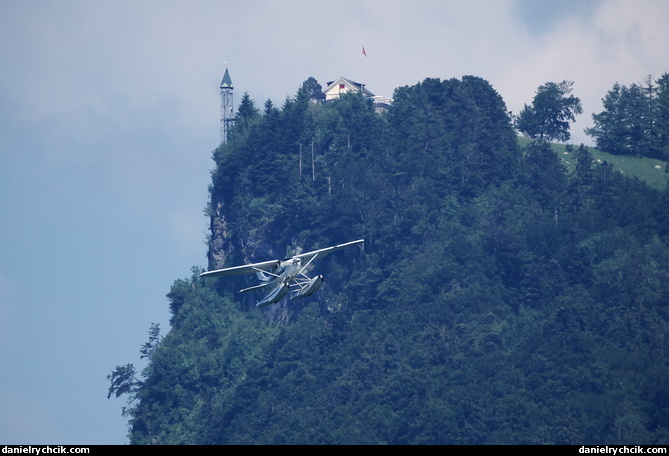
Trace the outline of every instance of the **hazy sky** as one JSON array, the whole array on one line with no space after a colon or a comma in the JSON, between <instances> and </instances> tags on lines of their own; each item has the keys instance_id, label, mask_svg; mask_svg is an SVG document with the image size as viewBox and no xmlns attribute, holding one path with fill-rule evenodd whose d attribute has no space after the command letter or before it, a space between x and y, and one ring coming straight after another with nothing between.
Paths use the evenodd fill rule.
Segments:
<instances>
[{"instance_id":1,"label":"hazy sky","mask_svg":"<svg viewBox=\"0 0 669 456\"><path fill-rule=\"evenodd\" d=\"M235 87L235 103L247 91L260 108L269 97L279 107L311 75L322 84L342 76L361 82L378 95L392 96L395 87L414 84L427 77L449 78L476 75L488 80L515 114L532 99L538 86L548 81L574 80L574 94L582 99L584 111L572 128L573 143L591 142L581 131L591 125L591 113L601 111L601 99L616 81L627 85L669 71L669 3L665 0L418 0L411 2L391 0L250 0L246 1L208 0L69 0L65 1L3 0L0 4L0 303L0 444L101 444L126 442L126 419L120 414L124 399L107 400L107 376L116 365L139 361L139 349L153 321L168 329L169 311L165 295L175 279L189 277L192 265L206 266L205 234L209 223L204 214L212 152L219 143L220 81L227 66Z\"/></svg>"}]
</instances>

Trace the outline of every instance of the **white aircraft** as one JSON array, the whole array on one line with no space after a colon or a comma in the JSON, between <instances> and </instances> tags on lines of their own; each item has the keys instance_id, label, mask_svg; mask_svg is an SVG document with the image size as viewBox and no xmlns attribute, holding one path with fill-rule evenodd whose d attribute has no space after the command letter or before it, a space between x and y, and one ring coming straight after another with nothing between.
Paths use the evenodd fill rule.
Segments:
<instances>
[{"instance_id":1,"label":"white aircraft","mask_svg":"<svg viewBox=\"0 0 669 456\"><path fill-rule=\"evenodd\" d=\"M268 290L266 296L258 302L256 306L266 306L280 301L289 291L293 293L290 299L297 299L312 296L323 284L325 278L321 275L311 278L305 274L305 270L316 258L320 258L331 252L347 247L364 243L363 239L293 256L285 260L275 260L215 270L202 273L199 277L205 277L223 275L237 275L255 273L261 283L258 285L240 290L240 292L247 292L253 290Z\"/></svg>"}]
</instances>

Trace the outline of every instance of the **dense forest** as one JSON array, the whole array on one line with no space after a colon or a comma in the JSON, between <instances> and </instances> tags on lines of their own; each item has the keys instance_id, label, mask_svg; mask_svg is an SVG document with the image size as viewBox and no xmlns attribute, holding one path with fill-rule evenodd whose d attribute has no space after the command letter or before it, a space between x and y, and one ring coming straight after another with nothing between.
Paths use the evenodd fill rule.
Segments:
<instances>
[{"instance_id":1,"label":"dense forest","mask_svg":"<svg viewBox=\"0 0 669 456\"><path fill-rule=\"evenodd\" d=\"M311 77L279 108L269 101L259 108L247 93L241 100L229 139L215 150L207 213L211 220L208 269L266 260L362 238L365 248L344 249L321 260L316 268L328 281L313 297L256 309L254 296L235 292L253 282L245 277L199 278L204 267L194 266L191 277L176 280L167 295L172 325L164 336L154 324L140 353L149 363L139 373L132 362L111 372L109 397L125 396L131 444L669 444L669 191L654 189L594 160L587 146L569 148L576 166L569 172L546 140L556 137L542 130L522 148L503 99L484 78L466 76L459 79L427 79L415 85L397 88L388 112L376 113L371 100L351 93L325 104L311 101L321 88ZM578 111L573 99L566 117Z\"/></svg>"}]
</instances>

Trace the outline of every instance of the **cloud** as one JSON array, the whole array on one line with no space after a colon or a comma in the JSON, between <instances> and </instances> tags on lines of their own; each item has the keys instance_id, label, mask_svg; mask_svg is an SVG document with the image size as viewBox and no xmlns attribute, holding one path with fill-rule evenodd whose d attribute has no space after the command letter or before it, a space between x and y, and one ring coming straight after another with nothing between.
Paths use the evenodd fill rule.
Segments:
<instances>
[{"instance_id":1,"label":"cloud","mask_svg":"<svg viewBox=\"0 0 669 456\"><path fill-rule=\"evenodd\" d=\"M631 3L623 0L612 0L603 4L594 19L593 24L597 33L598 44L603 56L602 60L608 62L610 67L626 73L637 68L655 68L668 65L666 58L669 51L669 30L666 26L666 19L669 15L669 3L650 0L643 0ZM631 68L625 65L627 63L633 64Z\"/></svg>"},{"instance_id":2,"label":"cloud","mask_svg":"<svg viewBox=\"0 0 669 456\"><path fill-rule=\"evenodd\" d=\"M583 133L583 129L592 125L591 115L602 111L601 100L616 82L627 84L641 81L648 73L657 76L667 71L666 64L669 59L669 32L660 22L669 15L669 4L650 0L631 3L623 0L600 1L595 9L579 15L562 15L549 31L527 39L536 40L526 47L522 57L506 68L497 86L510 108L517 114L525 102L530 103L538 86L549 81L558 82L566 79L575 81L574 94L582 100L584 112L572 127L572 142L591 144L592 140Z\"/></svg>"},{"instance_id":3,"label":"cloud","mask_svg":"<svg viewBox=\"0 0 669 456\"><path fill-rule=\"evenodd\" d=\"M3 52L20 64L10 66L3 77L5 88L20 93L32 114L55 115L92 112L117 121L137 118L136 114L172 106L168 120L179 127L206 123L215 128L217 113L217 85L228 61L238 93L249 91L262 103L267 97L280 104L286 96L293 95L303 80L313 75L323 83L342 75L378 86L377 92L388 95L399 85L412 84L426 77L457 77L470 73L495 81L505 75L532 93L539 83L560 78L561 74L584 75L575 85L592 86L586 79L604 73L611 78L632 68L657 67L667 55L667 32L661 21L668 15L666 2L612 0L587 3L587 8L578 2L543 3L511 0L463 2L420 1L407 8L406 1L340 1L336 5L320 2L262 0L243 3L208 1L184 2L164 0L132 2L116 1L45 3L38 14L23 2L14 2L2 33L5 41ZM360 50L364 43L370 58L364 60ZM608 87L599 87L601 98Z\"/></svg>"}]
</instances>

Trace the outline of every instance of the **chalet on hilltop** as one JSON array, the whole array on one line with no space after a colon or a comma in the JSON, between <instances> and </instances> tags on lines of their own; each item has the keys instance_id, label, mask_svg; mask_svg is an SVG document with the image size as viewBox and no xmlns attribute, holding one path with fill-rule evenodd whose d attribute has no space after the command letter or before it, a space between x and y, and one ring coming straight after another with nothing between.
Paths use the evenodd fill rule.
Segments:
<instances>
[{"instance_id":1,"label":"chalet on hilltop","mask_svg":"<svg viewBox=\"0 0 669 456\"><path fill-rule=\"evenodd\" d=\"M372 99L376 112L380 113L388 109L392 102L390 98L375 95L362 84L340 76L337 80L328 82L326 87L323 91L325 102L330 101L335 99L347 92L362 93L364 96Z\"/></svg>"},{"instance_id":2,"label":"chalet on hilltop","mask_svg":"<svg viewBox=\"0 0 669 456\"><path fill-rule=\"evenodd\" d=\"M309 78L309 92L311 96L311 102L318 103L325 103L336 99L343 94L348 92L361 93L366 97L371 99L376 113L386 112L392 103L392 99L385 97L375 95L362 84L340 76L337 80L328 82L324 91L314 78ZM235 118L233 103L233 92L234 88L230 74L227 67L220 85L221 106L220 127L221 137L222 143L226 143L231 129L234 124Z\"/></svg>"},{"instance_id":3,"label":"chalet on hilltop","mask_svg":"<svg viewBox=\"0 0 669 456\"><path fill-rule=\"evenodd\" d=\"M365 88L364 84L358 83L348 79L341 77L338 80L327 82L327 86L323 91L325 96L325 100L329 101L337 98L341 95L348 92L353 92L358 93L362 92L364 96L370 97L370 98L375 96L372 92Z\"/></svg>"}]
</instances>

